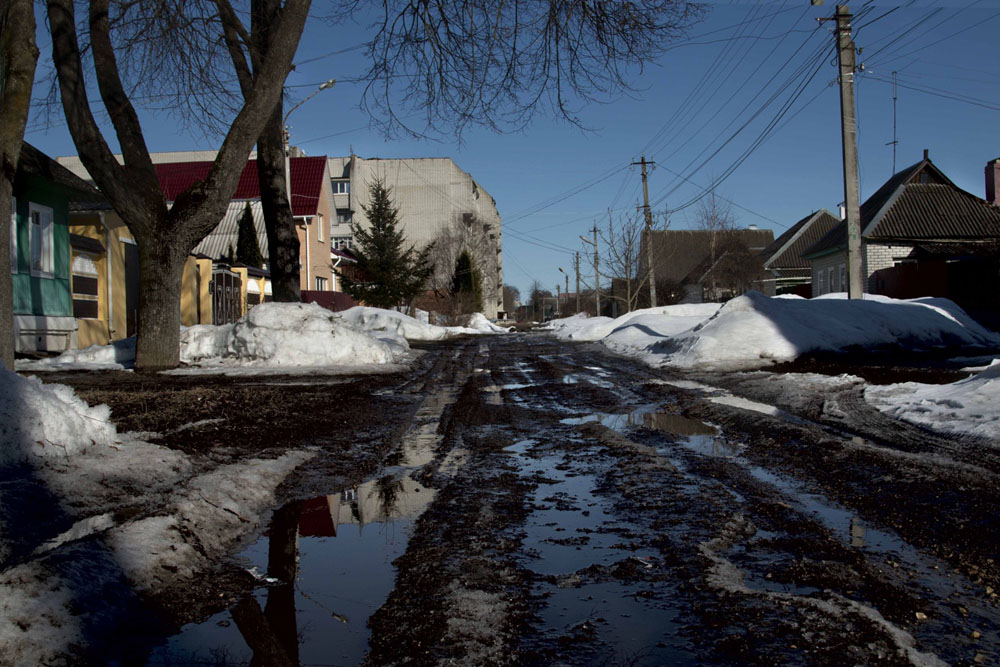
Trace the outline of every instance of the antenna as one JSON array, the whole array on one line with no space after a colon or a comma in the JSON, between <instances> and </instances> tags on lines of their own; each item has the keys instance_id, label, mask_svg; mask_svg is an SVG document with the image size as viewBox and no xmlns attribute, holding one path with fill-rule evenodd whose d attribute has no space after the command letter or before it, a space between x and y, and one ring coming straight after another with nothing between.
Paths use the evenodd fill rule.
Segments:
<instances>
[{"instance_id":1,"label":"antenna","mask_svg":"<svg viewBox=\"0 0 1000 667\"><path fill-rule=\"evenodd\" d=\"M884 145L892 145L892 174L896 174L896 147L898 143L897 134L897 81L896 83L897 71L892 72L893 127L893 140Z\"/></svg>"}]
</instances>

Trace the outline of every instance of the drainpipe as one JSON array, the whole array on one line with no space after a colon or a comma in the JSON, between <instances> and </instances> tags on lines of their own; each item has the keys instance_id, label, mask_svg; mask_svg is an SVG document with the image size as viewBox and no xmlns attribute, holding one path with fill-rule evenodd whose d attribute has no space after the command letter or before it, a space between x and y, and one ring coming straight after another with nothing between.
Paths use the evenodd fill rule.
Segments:
<instances>
[{"instance_id":1,"label":"drainpipe","mask_svg":"<svg viewBox=\"0 0 1000 667\"><path fill-rule=\"evenodd\" d=\"M343 258L341 256L337 255L335 260L332 265L332 271L331 275L332 279L332 290L336 292L341 290L337 290L339 277L336 271Z\"/></svg>"},{"instance_id":2,"label":"drainpipe","mask_svg":"<svg viewBox=\"0 0 1000 667\"><path fill-rule=\"evenodd\" d=\"M113 340L114 330L114 317L112 255L112 246L113 240L112 231L106 222L104 211L99 213L99 218L102 226L105 230L106 238L105 250L106 260L106 291L109 343Z\"/></svg>"},{"instance_id":3,"label":"drainpipe","mask_svg":"<svg viewBox=\"0 0 1000 667\"><path fill-rule=\"evenodd\" d=\"M311 278L310 237L309 230L309 223L308 218L304 218L303 222L305 230L306 248L306 290L310 290Z\"/></svg>"}]
</instances>

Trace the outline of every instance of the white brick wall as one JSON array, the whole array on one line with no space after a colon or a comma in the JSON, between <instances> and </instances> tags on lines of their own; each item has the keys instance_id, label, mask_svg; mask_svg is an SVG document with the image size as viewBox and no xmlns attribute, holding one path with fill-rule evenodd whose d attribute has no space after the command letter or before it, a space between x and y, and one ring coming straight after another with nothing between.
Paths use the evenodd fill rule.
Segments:
<instances>
[{"instance_id":1,"label":"white brick wall","mask_svg":"<svg viewBox=\"0 0 1000 667\"><path fill-rule=\"evenodd\" d=\"M873 243L866 243L864 247L866 264L866 290L875 293L875 282L873 278L873 273L879 270L893 267L896 260L909 257L915 248L911 245L896 245Z\"/></svg>"}]
</instances>

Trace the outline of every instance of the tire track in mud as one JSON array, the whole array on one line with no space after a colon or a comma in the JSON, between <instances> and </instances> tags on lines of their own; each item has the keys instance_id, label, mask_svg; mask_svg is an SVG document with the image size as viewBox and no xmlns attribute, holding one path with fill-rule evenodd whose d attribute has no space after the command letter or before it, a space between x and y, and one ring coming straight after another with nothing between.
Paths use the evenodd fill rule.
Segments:
<instances>
[{"instance_id":1,"label":"tire track in mud","mask_svg":"<svg viewBox=\"0 0 1000 667\"><path fill-rule=\"evenodd\" d=\"M842 664L845 658L887 664L934 664L935 658L920 648L926 644L969 660L993 659L962 631L968 623L996 624L989 610L970 611L959 603L930 622L913 622L942 608L942 597L928 604L920 587L921 573L898 573L900 562L852 549L800 503L801 492L754 478L738 465L684 449L670 438L641 429L637 439L595 423L558 424L582 413L613 415L637 409L639 413L661 404L676 413L696 414L703 401L680 389L663 389L656 372L616 359L529 341L522 352L488 368L491 385L481 387L483 404L517 405L522 409L520 429L511 429L517 470L529 494L523 527L508 529L518 542L516 562L533 585L534 619L518 649L519 661L543 663L556 657L571 663L641 660L670 653L672 663L716 661L772 664L775 656L816 664ZM649 645L617 643L606 638L635 624L607 618L614 613L625 619L640 613L697 620L678 623L669 619L670 631ZM536 555L546 562L552 550L584 546L608 557L580 568L541 573L530 570ZM573 523L578 534L537 536L539 514L595 514L594 505L600 505L601 523ZM761 424L750 424L741 436L735 423L725 423L735 441L757 438ZM588 611L568 625L551 613L558 606ZM663 446L671 447L683 469L664 458ZM969 607L978 603L973 586L963 594ZM634 435L627 420L610 420L611 424ZM734 412L732 408L713 406L716 415ZM580 488L579 479L587 477L592 488ZM612 546L621 550L622 558L614 557Z\"/></svg>"}]
</instances>

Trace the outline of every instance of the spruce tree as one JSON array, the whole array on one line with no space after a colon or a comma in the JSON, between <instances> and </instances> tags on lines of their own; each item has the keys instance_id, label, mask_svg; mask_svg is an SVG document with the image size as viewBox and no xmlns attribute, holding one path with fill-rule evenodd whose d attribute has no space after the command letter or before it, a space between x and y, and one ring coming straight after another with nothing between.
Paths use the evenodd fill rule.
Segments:
<instances>
[{"instance_id":1,"label":"spruce tree","mask_svg":"<svg viewBox=\"0 0 1000 667\"><path fill-rule=\"evenodd\" d=\"M244 265L258 268L263 266L263 258L257 238L250 205L248 202L238 224L238 234L236 252L236 260Z\"/></svg>"},{"instance_id":2,"label":"spruce tree","mask_svg":"<svg viewBox=\"0 0 1000 667\"><path fill-rule=\"evenodd\" d=\"M482 311L482 283L481 276L472 258L467 250L463 250L457 259L452 282L451 294L455 298L461 313L465 314L478 312Z\"/></svg>"},{"instance_id":3,"label":"spruce tree","mask_svg":"<svg viewBox=\"0 0 1000 667\"><path fill-rule=\"evenodd\" d=\"M351 229L355 244L352 250L357 259L356 270L352 277L339 272L344 290L356 300L370 306L388 308L407 303L421 293L433 267L429 261L430 245L418 252L414 245L405 246L403 232L399 228L399 212L391 200L391 189L385 186L384 181L378 179L369 186L370 203L362 207L371 226L364 227L352 222Z\"/></svg>"}]
</instances>

